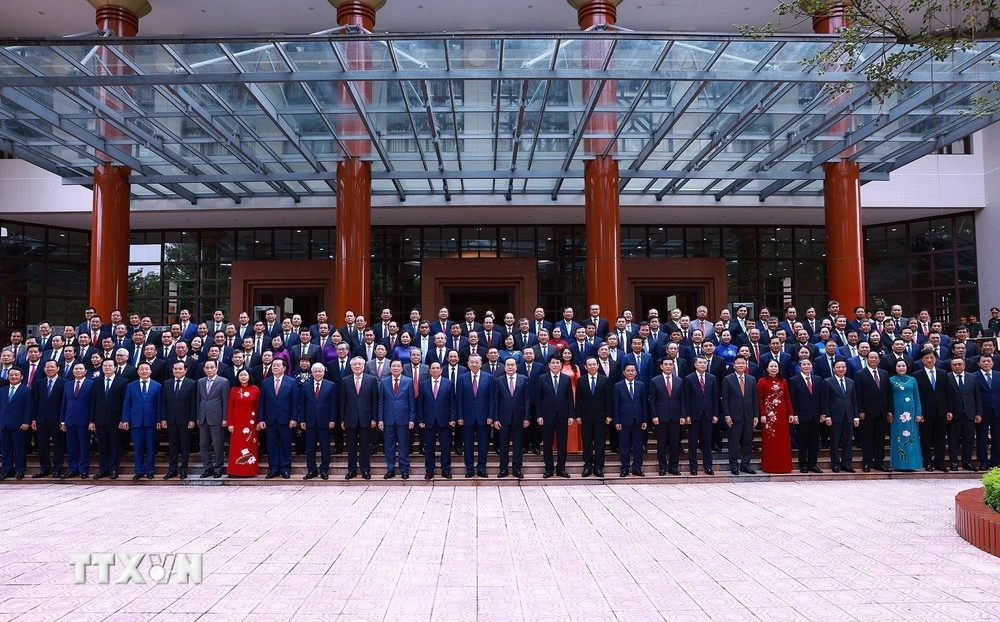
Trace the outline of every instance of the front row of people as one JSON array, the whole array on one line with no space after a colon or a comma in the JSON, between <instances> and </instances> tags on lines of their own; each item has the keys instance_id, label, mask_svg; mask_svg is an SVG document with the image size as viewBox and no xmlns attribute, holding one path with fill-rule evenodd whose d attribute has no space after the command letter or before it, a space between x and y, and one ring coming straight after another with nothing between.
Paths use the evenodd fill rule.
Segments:
<instances>
[{"instance_id":1,"label":"front row of people","mask_svg":"<svg viewBox=\"0 0 1000 622\"><path fill-rule=\"evenodd\" d=\"M731 373L718 380L702 356L694 360L694 372L682 377L669 357L661 360L659 373L646 383L639 380L635 363L625 362L622 380L613 385L592 356L577 379L562 373L563 362L555 355L534 378L518 373L517 361L508 358L501 373L489 374L478 355L470 356L467 371L452 381L436 361L416 386L397 359L383 378L367 373L362 356L350 360L350 372L335 381L326 378L326 368L318 363L311 367L312 380L301 383L286 373L284 360L277 358L260 386L253 385L248 370L240 370L234 386L218 374L216 361L207 361L200 380L187 379L184 362L173 363L172 376L161 384L151 379L151 365L142 361L132 382L116 374L115 361L104 360L101 376L91 377L83 363L73 364L70 379L61 375L55 361L45 362L45 378L28 389L20 370L10 370L7 387L0 395L0 450L3 460L1 479L25 477L27 434L37 433L40 471L32 477L89 478L91 433L96 435L99 467L93 479L118 478L124 432L130 434L135 456L134 480L153 479L158 429L167 431L169 467L165 479L187 477L191 430L198 426L204 477L256 476L259 468L258 432L266 434L269 478L290 478L292 432L297 426L305 430L307 479L329 477L331 431L338 426L344 431L348 453L348 478L370 478L374 428L384 434L387 478L409 478L411 436L418 427L424 436L425 478L452 477L451 448L454 427L461 425L466 477L485 477L491 428L495 433L500 477L521 477L526 430L534 420L542 429L545 477L566 477L566 448L570 425L579 424L583 442L584 476L604 477L607 426L613 425L619 439L620 476L641 475L647 428L656 426L658 473L678 475L681 429L688 428L690 473L697 475L699 448L705 474L713 475L712 427L722 419L728 432L730 473L755 473L751 463L754 428L762 424L762 469L770 473L792 471L791 429L796 426L800 472L819 472L820 426L829 426L832 471L852 472L854 435L860 433L863 471L919 468L945 470L945 435L949 435L951 467L972 470L972 451L982 411L980 382L992 383L992 359L984 355L980 374L966 374L963 358L951 360L951 374L939 371L933 351L923 353L923 367L910 376L902 359L891 378L873 351L864 368L849 379L846 361L837 361L830 379L812 375L812 362L803 359L798 373L785 380L776 362L770 362L759 380L749 373L747 359L737 355ZM224 429L230 434L228 463L225 467ZM891 466L885 464L885 438L889 434ZM62 472L64 442L69 470Z\"/></svg>"}]
</instances>

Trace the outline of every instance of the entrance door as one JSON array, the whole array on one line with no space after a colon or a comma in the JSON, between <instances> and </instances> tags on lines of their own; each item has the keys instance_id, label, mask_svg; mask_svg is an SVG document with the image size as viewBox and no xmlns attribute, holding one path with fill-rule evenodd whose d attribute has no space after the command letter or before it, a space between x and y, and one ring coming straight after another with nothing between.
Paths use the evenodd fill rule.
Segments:
<instances>
[{"instance_id":1,"label":"entrance door","mask_svg":"<svg viewBox=\"0 0 1000 622\"><path fill-rule=\"evenodd\" d=\"M254 307L270 307L279 310L278 317L289 317L296 313L302 316L304 325L308 325L310 322L323 307L324 289L316 287L295 287L283 288L255 287L253 292L254 300Z\"/></svg>"},{"instance_id":2,"label":"entrance door","mask_svg":"<svg viewBox=\"0 0 1000 622\"><path fill-rule=\"evenodd\" d=\"M463 316L465 308L470 307L476 311L477 318L481 321L487 310L492 310L498 321L502 321L503 316L506 312L515 310L515 292L513 287L479 287L475 288L461 287L445 287L445 304L457 318Z\"/></svg>"},{"instance_id":3,"label":"entrance door","mask_svg":"<svg viewBox=\"0 0 1000 622\"><path fill-rule=\"evenodd\" d=\"M637 286L635 289L636 317L646 319L648 309L658 309L660 320L667 318L671 309L680 308L684 313L693 316L697 307L705 303L705 295L704 288L690 288L662 286Z\"/></svg>"}]
</instances>

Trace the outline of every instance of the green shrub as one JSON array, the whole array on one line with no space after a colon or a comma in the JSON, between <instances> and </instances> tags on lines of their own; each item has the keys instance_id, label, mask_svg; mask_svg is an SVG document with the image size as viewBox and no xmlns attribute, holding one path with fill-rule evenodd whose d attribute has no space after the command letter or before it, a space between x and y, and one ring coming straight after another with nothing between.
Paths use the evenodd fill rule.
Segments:
<instances>
[{"instance_id":1,"label":"green shrub","mask_svg":"<svg viewBox=\"0 0 1000 622\"><path fill-rule=\"evenodd\" d=\"M996 467L985 474L982 480L985 488L985 493L984 497L985 503L1000 513L1000 467Z\"/></svg>"}]
</instances>

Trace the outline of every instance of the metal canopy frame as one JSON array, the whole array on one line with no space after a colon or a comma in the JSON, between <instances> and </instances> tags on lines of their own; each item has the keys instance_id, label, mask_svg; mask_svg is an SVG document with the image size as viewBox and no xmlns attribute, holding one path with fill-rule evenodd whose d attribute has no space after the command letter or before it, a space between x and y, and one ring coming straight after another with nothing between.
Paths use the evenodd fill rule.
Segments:
<instances>
[{"instance_id":1,"label":"metal canopy frame","mask_svg":"<svg viewBox=\"0 0 1000 622\"><path fill-rule=\"evenodd\" d=\"M429 33L382 35L362 33L210 38L77 38L0 40L0 149L59 175L66 184L92 185L92 167L105 157L130 168L133 198L181 199L286 197L297 203L303 196L335 194L337 162L350 155L371 159L374 195L439 195L449 202L455 194L536 195L553 199L583 193L583 161L612 153L622 164L619 189L622 195L713 195L718 201L730 195L772 196L819 192L823 163L845 157L859 163L862 182L887 179L890 172L997 120L968 114L972 97L986 93L1000 78L1000 41L981 41L940 61L924 53L905 70L909 88L888 102L873 102L862 69L900 46L889 41L870 42L854 69L809 70L802 61L832 46L829 36L747 37L591 30L559 33ZM589 122L596 114L616 116L614 132L592 133ZM371 144L369 153L349 153L356 144ZM586 153L587 143L606 145L600 153ZM103 126L117 130L109 140L100 135ZM599 94L614 88L614 104Z\"/></svg>"}]
</instances>

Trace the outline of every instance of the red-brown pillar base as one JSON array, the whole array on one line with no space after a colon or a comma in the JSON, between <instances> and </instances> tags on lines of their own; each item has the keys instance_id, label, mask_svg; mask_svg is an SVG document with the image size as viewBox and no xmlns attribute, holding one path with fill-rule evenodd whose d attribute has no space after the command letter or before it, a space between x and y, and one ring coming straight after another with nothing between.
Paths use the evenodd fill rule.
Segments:
<instances>
[{"instance_id":1,"label":"red-brown pillar base","mask_svg":"<svg viewBox=\"0 0 1000 622\"><path fill-rule=\"evenodd\" d=\"M335 309L333 317L342 318L348 309L368 318L370 301L371 211L371 163L357 158L347 158L338 164L337 175L336 252L336 261L334 287Z\"/></svg>"},{"instance_id":2,"label":"red-brown pillar base","mask_svg":"<svg viewBox=\"0 0 1000 622\"><path fill-rule=\"evenodd\" d=\"M95 168L94 177L91 244L90 280L90 303L102 317L108 318L113 309L125 310L127 306L129 251L130 247L129 232L130 201L129 168L104 164Z\"/></svg>"},{"instance_id":3,"label":"red-brown pillar base","mask_svg":"<svg viewBox=\"0 0 1000 622\"><path fill-rule=\"evenodd\" d=\"M839 301L841 309L851 310L858 305L866 305L864 250L861 210L859 165L855 162L845 161L824 163L825 181L825 220L827 240L828 286L830 299Z\"/></svg>"}]
</instances>

